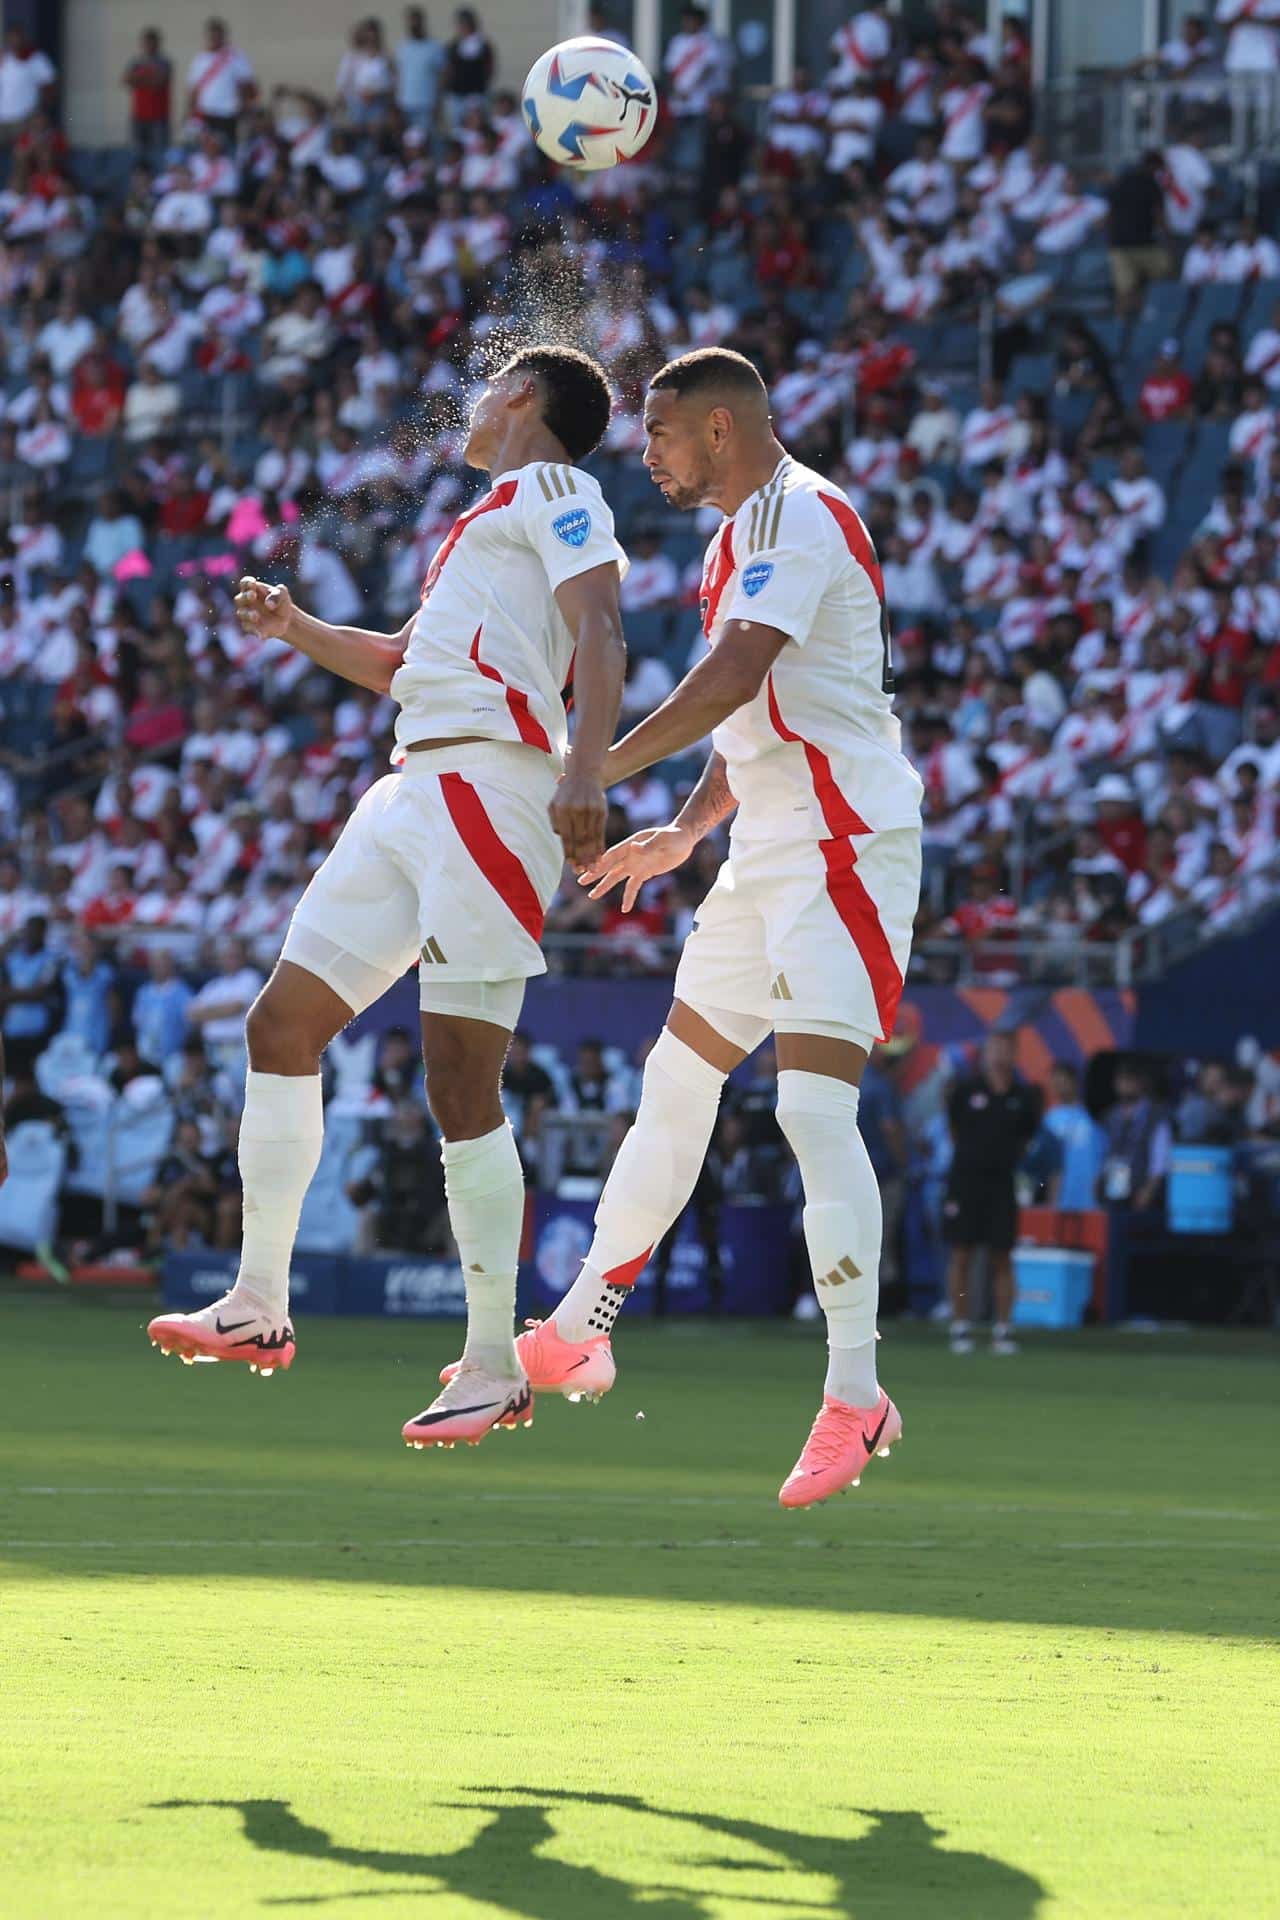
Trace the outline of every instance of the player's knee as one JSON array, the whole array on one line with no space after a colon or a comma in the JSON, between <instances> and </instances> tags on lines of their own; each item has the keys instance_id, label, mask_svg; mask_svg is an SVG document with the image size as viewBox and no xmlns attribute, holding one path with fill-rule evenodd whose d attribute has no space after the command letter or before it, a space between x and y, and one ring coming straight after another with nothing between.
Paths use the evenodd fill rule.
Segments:
<instances>
[{"instance_id":1,"label":"player's knee","mask_svg":"<svg viewBox=\"0 0 1280 1920\"><path fill-rule=\"evenodd\" d=\"M317 1070L319 1058L331 1035L319 1028L315 1019L286 992L269 985L252 1005L246 1018L245 1034L250 1066L254 1071L271 1074L290 1074Z\"/></svg>"},{"instance_id":2,"label":"player's knee","mask_svg":"<svg viewBox=\"0 0 1280 1920\"><path fill-rule=\"evenodd\" d=\"M426 1088L429 1107L442 1136L447 1142L477 1138L502 1124L503 1114L498 1086L465 1073L451 1072L429 1062L426 1077Z\"/></svg>"}]
</instances>

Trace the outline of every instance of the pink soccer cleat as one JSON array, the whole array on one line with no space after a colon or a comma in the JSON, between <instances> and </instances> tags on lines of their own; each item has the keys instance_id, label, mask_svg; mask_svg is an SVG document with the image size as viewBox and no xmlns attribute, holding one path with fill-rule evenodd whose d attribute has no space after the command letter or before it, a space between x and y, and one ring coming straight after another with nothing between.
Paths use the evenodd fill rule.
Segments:
<instances>
[{"instance_id":1,"label":"pink soccer cleat","mask_svg":"<svg viewBox=\"0 0 1280 1920\"><path fill-rule=\"evenodd\" d=\"M886 1456L902 1434L901 1414L882 1389L875 1408L854 1408L827 1394L797 1463L779 1491L779 1503L786 1508L799 1508L823 1502L834 1494L859 1484L862 1471L874 1455Z\"/></svg>"},{"instance_id":2,"label":"pink soccer cleat","mask_svg":"<svg viewBox=\"0 0 1280 1920\"><path fill-rule=\"evenodd\" d=\"M147 1331L151 1341L165 1356L176 1352L186 1364L202 1361L242 1362L265 1378L290 1366L295 1354L294 1332L288 1318L276 1319L247 1301L238 1301L235 1290L195 1313L162 1315L150 1321Z\"/></svg>"},{"instance_id":3,"label":"pink soccer cleat","mask_svg":"<svg viewBox=\"0 0 1280 1920\"><path fill-rule=\"evenodd\" d=\"M583 1400L595 1402L611 1389L617 1376L608 1335L598 1335L581 1342L565 1341L552 1321L527 1320L526 1331L516 1337L516 1351L534 1392L558 1392L573 1403ZM447 1383L454 1378L462 1362L454 1362L441 1369L440 1380Z\"/></svg>"},{"instance_id":4,"label":"pink soccer cleat","mask_svg":"<svg viewBox=\"0 0 1280 1920\"><path fill-rule=\"evenodd\" d=\"M420 1450L427 1446L453 1447L459 1440L475 1446L490 1430L532 1426L534 1397L526 1377L492 1376L478 1367L459 1363L450 1381L429 1408L403 1425L402 1436L406 1444Z\"/></svg>"}]
</instances>

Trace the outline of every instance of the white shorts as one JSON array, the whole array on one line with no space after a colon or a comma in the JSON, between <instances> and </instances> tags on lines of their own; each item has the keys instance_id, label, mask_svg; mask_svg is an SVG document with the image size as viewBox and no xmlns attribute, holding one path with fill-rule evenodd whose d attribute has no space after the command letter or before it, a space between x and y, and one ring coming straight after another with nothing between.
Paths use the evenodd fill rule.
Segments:
<instances>
[{"instance_id":1,"label":"white shorts","mask_svg":"<svg viewBox=\"0 0 1280 1920\"><path fill-rule=\"evenodd\" d=\"M909 826L871 835L811 842L733 844L713 886L699 908L676 974L675 997L696 1010L721 1008L758 1018L779 1031L812 1032L853 1030L866 1046L892 1035L908 960L921 878L921 832Z\"/></svg>"},{"instance_id":2,"label":"white shorts","mask_svg":"<svg viewBox=\"0 0 1280 1920\"><path fill-rule=\"evenodd\" d=\"M558 776L554 762L525 745L483 742L407 754L403 771L385 776L365 794L295 910L281 956L324 979L358 1014L417 961L425 997L431 984L518 981L546 971L540 944L544 914L559 884L564 855L547 813Z\"/></svg>"}]
</instances>

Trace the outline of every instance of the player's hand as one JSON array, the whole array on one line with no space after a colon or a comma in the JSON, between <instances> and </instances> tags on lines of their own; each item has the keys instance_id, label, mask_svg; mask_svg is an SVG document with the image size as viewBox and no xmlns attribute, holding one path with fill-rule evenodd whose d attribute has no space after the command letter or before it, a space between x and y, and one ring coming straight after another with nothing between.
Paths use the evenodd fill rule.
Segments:
<instances>
[{"instance_id":1,"label":"player's hand","mask_svg":"<svg viewBox=\"0 0 1280 1920\"><path fill-rule=\"evenodd\" d=\"M281 585L273 585L249 576L243 576L239 582L234 601L235 612L243 629L264 638L285 638L294 613L294 606L288 589Z\"/></svg>"},{"instance_id":2,"label":"player's hand","mask_svg":"<svg viewBox=\"0 0 1280 1920\"><path fill-rule=\"evenodd\" d=\"M624 913L631 911L641 887L649 880L682 865L692 852L695 841L688 829L673 824L641 831L604 852L579 876L579 884L590 888L591 899L600 898L618 884L625 884L621 907Z\"/></svg>"},{"instance_id":3,"label":"player's hand","mask_svg":"<svg viewBox=\"0 0 1280 1920\"><path fill-rule=\"evenodd\" d=\"M604 788L598 775L576 770L571 761L559 782L549 808L552 825L563 843L566 857L577 872L599 858L604 851L607 805Z\"/></svg>"}]
</instances>

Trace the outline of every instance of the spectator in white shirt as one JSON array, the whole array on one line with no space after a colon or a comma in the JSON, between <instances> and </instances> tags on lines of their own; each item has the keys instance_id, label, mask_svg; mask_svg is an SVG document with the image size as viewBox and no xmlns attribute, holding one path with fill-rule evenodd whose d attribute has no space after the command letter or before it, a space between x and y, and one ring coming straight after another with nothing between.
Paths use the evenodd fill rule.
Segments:
<instances>
[{"instance_id":1,"label":"spectator in white shirt","mask_svg":"<svg viewBox=\"0 0 1280 1920\"><path fill-rule=\"evenodd\" d=\"M1220 282L1224 278L1225 250L1219 242L1216 227L1210 222L1204 222L1198 229L1183 258L1181 273L1182 280L1189 285L1201 285Z\"/></svg>"},{"instance_id":2,"label":"spectator in white shirt","mask_svg":"<svg viewBox=\"0 0 1280 1920\"><path fill-rule=\"evenodd\" d=\"M140 364L137 377L127 391L123 416L123 430L125 438L132 443L143 444L169 431L179 416L181 405L180 391L176 383L164 380L154 362L144 357Z\"/></svg>"},{"instance_id":3,"label":"spectator in white shirt","mask_svg":"<svg viewBox=\"0 0 1280 1920\"><path fill-rule=\"evenodd\" d=\"M25 31L14 24L6 29L3 52L0 56L0 142L6 143L12 140L42 105L51 104L57 76L56 69L45 53L29 44Z\"/></svg>"},{"instance_id":4,"label":"spectator in white shirt","mask_svg":"<svg viewBox=\"0 0 1280 1920\"><path fill-rule=\"evenodd\" d=\"M214 222L214 209L210 197L194 188L189 167L180 163L171 170L168 189L161 197L152 215L154 231L179 235L203 234L209 232Z\"/></svg>"},{"instance_id":5,"label":"spectator in white shirt","mask_svg":"<svg viewBox=\"0 0 1280 1920\"><path fill-rule=\"evenodd\" d=\"M188 68L186 116L228 136L233 135L240 112L256 90L253 67L244 52L230 42L225 22L212 17L205 26L205 48L194 56Z\"/></svg>"},{"instance_id":6,"label":"spectator in white shirt","mask_svg":"<svg viewBox=\"0 0 1280 1920\"><path fill-rule=\"evenodd\" d=\"M336 93L346 117L356 127L375 128L384 122L394 89L392 66L383 46L381 23L371 16L356 24L350 32L350 43L339 63L336 79Z\"/></svg>"},{"instance_id":7,"label":"spectator in white shirt","mask_svg":"<svg viewBox=\"0 0 1280 1920\"><path fill-rule=\"evenodd\" d=\"M1280 20L1280 4L1275 0L1219 0L1214 14L1218 25L1227 30L1227 43L1223 66L1228 74L1271 74L1280 69L1280 36L1276 33Z\"/></svg>"},{"instance_id":8,"label":"spectator in white shirt","mask_svg":"<svg viewBox=\"0 0 1280 1920\"><path fill-rule=\"evenodd\" d=\"M1240 221L1237 238L1225 248L1221 278L1232 283L1280 279L1280 248L1270 236L1260 234L1255 218L1247 216Z\"/></svg>"},{"instance_id":9,"label":"spectator in white shirt","mask_svg":"<svg viewBox=\"0 0 1280 1920\"><path fill-rule=\"evenodd\" d=\"M48 360L56 379L65 380L80 359L95 342L96 330L91 319L77 308L74 296L65 292L59 301L53 317L45 323L36 337L36 346Z\"/></svg>"},{"instance_id":10,"label":"spectator in white shirt","mask_svg":"<svg viewBox=\"0 0 1280 1920\"><path fill-rule=\"evenodd\" d=\"M833 66L829 83L834 87L846 87L859 78L876 79L883 64L892 50L892 32L888 7L883 0L875 0L875 4L861 8L832 34L830 44Z\"/></svg>"},{"instance_id":11,"label":"spectator in white shirt","mask_svg":"<svg viewBox=\"0 0 1280 1920\"><path fill-rule=\"evenodd\" d=\"M708 10L699 4L682 8L680 29L672 38L666 50L664 65L668 83L668 97L671 113L678 118L699 117L705 113L711 95L719 90L724 80L724 51L710 28Z\"/></svg>"},{"instance_id":12,"label":"spectator in white shirt","mask_svg":"<svg viewBox=\"0 0 1280 1920\"><path fill-rule=\"evenodd\" d=\"M636 529L630 544L631 568L621 586L621 604L623 612L673 608L677 602L678 574L674 561L661 549L658 531L649 525Z\"/></svg>"},{"instance_id":13,"label":"spectator in white shirt","mask_svg":"<svg viewBox=\"0 0 1280 1920\"><path fill-rule=\"evenodd\" d=\"M1192 234L1202 222L1213 179L1212 167L1203 150L1207 137L1202 129L1192 128L1178 142L1165 149L1162 179L1166 228L1178 237Z\"/></svg>"}]
</instances>

